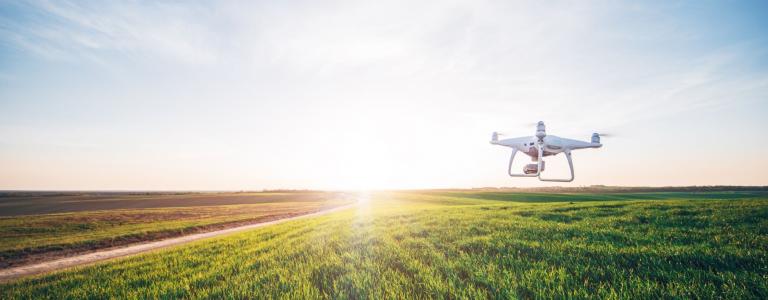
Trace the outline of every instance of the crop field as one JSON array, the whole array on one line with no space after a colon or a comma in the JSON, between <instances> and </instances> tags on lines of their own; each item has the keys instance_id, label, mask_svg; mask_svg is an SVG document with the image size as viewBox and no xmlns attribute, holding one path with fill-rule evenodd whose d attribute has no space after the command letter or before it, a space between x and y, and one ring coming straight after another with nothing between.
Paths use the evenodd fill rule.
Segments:
<instances>
[{"instance_id":1,"label":"crop field","mask_svg":"<svg viewBox=\"0 0 768 300\"><path fill-rule=\"evenodd\" d=\"M138 192L0 192L0 217L75 212L82 211L179 207L189 207L270 203L290 201L301 201L306 202L323 201L331 199L338 199L338 194L330 192L308 192L245 192L235 193L229 192L213 193L167 192L148 192L144 193Z\"/></svg>"},{"instance_id":2,"label":"crop field","mask_svg":"<svg viewBox=\"0 0 768 300\"><path fill-rule=\"evenodd\" d=\"M0 267L74 253L181 235L193 232L206 231L248 223L266 221L308 213L350 202L337 194L323 193L297 193L293 194L254 193L242 194L131 195L41 196L8 197L1 200L5 214L24 212L47 212L54 208L70 212L0 217ZM85 210L89 207L97 209L112 208L107 210ZM191 204L203 204L207 206L186 206ZM127 207L140 207L140 209L124 209ZM30 209L39 206L35 211Z\"/></svg>"},{"instance_id":3,"label":"crop field","mask_svg":"<svg viewBox=\"0 0 768 300\"><path fill-rule=\"evenodd\" d=\"M0 285L0 299L88 298L607 298L611 299L688 298L768 299L768 193L756 192L573 194L549 194L449 191L414 192L382 192L358 195L355 207L324 216L298 220L146 254L25 279Z\"/></svg>"}]
</instances>

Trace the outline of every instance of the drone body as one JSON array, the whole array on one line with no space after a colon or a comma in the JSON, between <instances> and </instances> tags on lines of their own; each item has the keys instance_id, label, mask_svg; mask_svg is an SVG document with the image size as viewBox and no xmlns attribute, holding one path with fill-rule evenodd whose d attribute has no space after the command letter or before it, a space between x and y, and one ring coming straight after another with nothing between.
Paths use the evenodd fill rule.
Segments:
<instances>
[{"instance_id":1,"label":"drone body","mask_svg":"<svg viewBox=\"0 0 768 300\"><path fill-rule=\"evenodd\" d=\"M564 138L546 134L545 126L543 122L539 121L537 125L536 136L528 136L498 140L499 133L494 132L492 136L491 144L499 145L513 148L509 164L508 174L513 177L538 177L541 181L571 182L574 178L574 170L571 155L572 150L591 148L600 148L602 146L598 132L593 134L590 142ZM545 165L543 157L556 155L560 153L565 153L570 169L570 178L564 179L553 179L543 178L540 174L544 171ZM512 164L517 152L521 152L531 157L532 161L537 163L525 165L522 173L512 173Z\"/></svg>"}]
</instances>

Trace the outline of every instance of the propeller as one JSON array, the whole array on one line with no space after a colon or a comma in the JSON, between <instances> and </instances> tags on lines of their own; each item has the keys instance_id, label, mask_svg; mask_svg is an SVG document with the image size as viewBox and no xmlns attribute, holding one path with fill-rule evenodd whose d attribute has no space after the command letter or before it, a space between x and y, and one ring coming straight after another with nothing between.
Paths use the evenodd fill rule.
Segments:
<instances>
[{"instance_id":1,"label":"propeller","mask_svg":"<svg viewBox=\"0 0 768 300\"><path fill-rule=\"evenodd\" d=\"M617 135L613 133L605 133L599 132L600 137L616 137Z\"/></svg>"},{"instance_id":2,"label":"propeller","mask_svg":"<svg viewBox=\"0 0 768 300\"><path fill-rule=\"evenodd\" d=\"M514 136L526 136L526 134L522 132L494 132L499 136L505 136L509 137ZM528 135L530 135L529 133Z\"/></svg>"},{"instance_id":3,"label":"propeller","mask_svg":"<svg viewBox=\"0 0 768 300\"><path fill-rule=\"evenodd\" d=\"M522 122L515 126L513 127L517 127L521 128L521 129L513 131L498 131L496 132L498 136L524 136L532 131L535 132L537 127L539 123L539 121L535 122Z\"/></svg>"}]
</instances>

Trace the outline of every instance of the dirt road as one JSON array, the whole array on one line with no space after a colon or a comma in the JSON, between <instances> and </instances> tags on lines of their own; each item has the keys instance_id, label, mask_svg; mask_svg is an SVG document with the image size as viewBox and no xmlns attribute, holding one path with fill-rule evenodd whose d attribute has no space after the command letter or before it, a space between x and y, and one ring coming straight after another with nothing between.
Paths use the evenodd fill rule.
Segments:
<instances>
[{"instance_id":1,"label":"dirt road","mask_svg":"<svg viewBox=\"0 0 768 300\"><path fill-rule=\"evenodd\" d=\"M85 265L109 259L117 258L141 253L149 251L183 244L198 240L247 230L281 223L293 220L327 214L352 207L355 203L346 205L313 213L266 222L236 227L215 231L189 235L159 241L149 242L118 248L99 251L30 265L15 267L0 270L0 282L5 282L27 276L55 271L67 268Z\"/></svg>"}]
</instances>

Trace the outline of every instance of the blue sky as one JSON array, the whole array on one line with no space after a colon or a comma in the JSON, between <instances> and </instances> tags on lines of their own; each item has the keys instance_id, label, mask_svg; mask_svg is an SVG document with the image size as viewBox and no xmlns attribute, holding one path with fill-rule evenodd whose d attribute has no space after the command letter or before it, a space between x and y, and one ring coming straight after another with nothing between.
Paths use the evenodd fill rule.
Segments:
<instances>
[{"instance_id":1,"label":"blue sky","mask_svg":"<svg viewBox=\"0 0 768 300\"><path fill-rule=\"evenodd\" d=\"M464 1L413 2L409 1L257 2L132 2L4 1L0 3L0 166L0 189L118 189L413 188L542 185L538 182L505 177L508 150L487 144L492 130L532 135L526 124L544 119L550 134L585 139L594 131L614 133L602 149L574 153L577 180L570 185L653 185L768 184L768 159L761 153L768 145L768 33L768 4L763 1L552 2ZM553 161L547 171L564 172L562 162Z\"/></svg>"}]
</instances>

